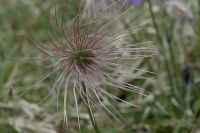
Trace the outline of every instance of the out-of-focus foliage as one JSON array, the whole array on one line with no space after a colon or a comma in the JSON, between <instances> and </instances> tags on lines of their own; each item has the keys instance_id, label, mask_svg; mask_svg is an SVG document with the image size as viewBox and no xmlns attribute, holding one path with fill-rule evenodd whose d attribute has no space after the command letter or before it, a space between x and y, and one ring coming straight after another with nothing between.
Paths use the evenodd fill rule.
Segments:
<instances>
[{"instance_id":1,"label":"out-of-focus foliage","mask_svg":"<svg viewBox=\"0 0 200 133\"><path fill-rule=\"evenodd\" d=\"M127 122L114 122L117 126L115 127L112 122L117 120L110 120L106 119L106 115L96 108L93 109L99 126L102 133L173 133L196 133L200 132L200 41L200 2L197 0L179 0L188 10L195 17L189 22L182 22L188 18L178 18L181 12L176 5L174 8L171 4L166 3L170 1L158 0L152 1L154 15L164 47L164 54L160 47L160 43L157 38L157 32L152 22L152 18L147 0L143 0L141 4L136 7L128 17L121 22L124 28L129 28L135 25L147 22L151 23L147 25L141 31L128 37L134 43L153 41L153 45L157 47L160 51L158 55L142 60L136 64L140 68L157 73L154 75L145 75L148 79L131 80L130 83L140 86L150 92L149 96L145 97L130 93L113 92L121 98L132 102L141 105L141 108L133 108L121 102L109 99L116 107ZM71 109L68 127L63 126L63 114L62 110L63 96L60 96L59 108L58 112L55 92L51 90L53 82L55 82L53 78L49 78L43 82L39 83L23 95L20 95L28 88L29 88L41 78L47 70L32 64L40 65L42 61L20 61L15 58L39 58L44 56L34 48L31 41L27 37L27 33L30 33L42 43L48 43L48 35L49 31L48 22L48 18L51 1L31 0L0 0L0 95L0 133L13 133L24 132L33 133L89 133L94 132L87 114L84 108L84 104L80 106L80 111L81 127L79 131L77 120L77 115L73 108ZM72 0L66 0L70 5L66 14L66 18L70 20L73 16L78 5ZM168 77L169 71L166 67L164 59L165 55L171 71L171 78ZM173 82L172 86L169 81ZM133 5L125 5L128 7Z\"/></svg>"}]
</instances>

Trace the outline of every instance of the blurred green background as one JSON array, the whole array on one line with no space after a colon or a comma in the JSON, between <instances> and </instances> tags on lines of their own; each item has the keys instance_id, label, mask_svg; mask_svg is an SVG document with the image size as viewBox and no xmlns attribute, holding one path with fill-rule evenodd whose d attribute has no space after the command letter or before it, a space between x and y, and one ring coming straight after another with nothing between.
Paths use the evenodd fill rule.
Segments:
<instances>
[{"instance_id":1,"label":"blurred green background","mask_svg":"<svg viewBox=\"0 0 200 133\"><path fill-rule=\"evenodd\" d=\"M126 123L117 123L117 129L112 124L112 120L107 120L98 109L94 109L95 114L100 115L96 118L99 126L102 133L196 133L200 133L200 4L199 0L179 0L178 2L184 3L188 10L181 12L182 5L176 6L170 5L170 1L158 0L143 0L142 4L134 7L133 15L131 15L134 19L123 20L122 24L126 29L135 24L139 24L147 21L152 23L144 27L138 34L129 37L133 43L149 41L154 41L153 45L159 49L158 55L152 57L141 61L137 66L156 73L155 75L147 75L152 80L135 80L130 82L142 87L152 93L148 97L137 96L131 93L120 93L116 94L123 99L134 102L142 106L141 108L133 108L125 105L117 101L113 102L126 120ZM62 95L59 104L60 108L57 112L55 93L50 93L54 79L50 78L43 82L39 83L24 95L20 96L24 91L38 81L49 70L32 64L41 65L41 60L33 62L31 60L21 61L14 58L30 58L43 57L43 55L33 47L32 42L27 39L27 32L31 32L33 36L43 43L48 43L48 15L51 2L38 0L0 0L0 133L90 133L94 132L86 113L84 111L80 113L82 123L80 130L78 129L77 118L75 111L70 113L69 119L70 123L68 127L63 126ZM71 0L67 0L71 8L65 13L70 20L74 14L76 7L75 1ZM81 109L85 105L80 105Z\"/></svg>"}]
</instances>

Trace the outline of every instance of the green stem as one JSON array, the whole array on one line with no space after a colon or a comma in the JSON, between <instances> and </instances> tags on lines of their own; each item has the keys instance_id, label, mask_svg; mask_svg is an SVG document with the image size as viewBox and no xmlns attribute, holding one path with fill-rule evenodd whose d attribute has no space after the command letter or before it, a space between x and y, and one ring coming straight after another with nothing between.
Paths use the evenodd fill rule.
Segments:
<instances>
[{"instance_id":1,"label":"green stem","mask_svg":"<svg viewBox=\"0 0 200 133\"><path fill-rule=\"evenodd\" d=\"M178 89L180 90L181 86L180 79L181 78L180 75L180 71L178 62L176 60L175 54L173 49L172 44L168 44L169 47L169 51L171 59L171 63L174 69L173 75L174 73L174 79L177 79L175 81ZM175 47L175 44L174 45Z\"/></svg>"},{"instance_id":2,"label":"green stem","mask_svg":"<svg viewBox=\"0 0 200 133\"><path fill-rule=\"evenodd\" d=\"M167 52L166 51L163 41L162 36L159 30L158 24L157 24L155 16L153 12L153 8L152 5L151 0L147 0L149 7L149 9L153 23L154 27L156 31L156 36L158 41L160 45L159 45L162 55L163 53L164 60L166 67L169 80L170 84L171 88L172 86L172 90L173 90L176 97L179 102L182 102L180 101L181 99L181 98L177 89L177 86L175 80L173 80L174 78L172 73L172 69L168 60Z\"/></svg>"},{"instance_id":3,"label":"green stem","mask_svg":"<svg viewBox=\"0 0 200 133\"><path fill-rule=\"evenodd\" d=\"M87 89L84 83L82 81L83 90L85 94L84 96L83 94L83 97L86 103L87 109L89 116L89 117L94 128L96 133L100 133L99 129L96 122L95 118L90 107L89 99L88 98L86 94L87 94Z\"/></svg>"}]
</instances>

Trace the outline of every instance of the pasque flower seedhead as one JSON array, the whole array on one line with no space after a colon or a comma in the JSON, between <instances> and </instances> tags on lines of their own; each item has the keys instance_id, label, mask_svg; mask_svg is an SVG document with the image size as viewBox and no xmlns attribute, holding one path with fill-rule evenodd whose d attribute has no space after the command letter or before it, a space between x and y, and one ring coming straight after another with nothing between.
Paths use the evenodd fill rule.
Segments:
<instances>
[{"instance_id":1,"label":"pasque flower seedhead","mask_svg":"<svg viewBox=\"0 0 200 133\"><path fill-rule=\"evenodd\" d=\"M141 88L121 80L117 80L118 77L126 77L134 79L137 78L144 78L140 75L134 73L141 71L138 69L126 64L131 64L135 61L143 58L150 57L155 50L155 48L148 46L142 47L135 44L128 43L124 39L132 32L138 31L141 25L136 26L126 29L121 28L120 21L127 14L127 10L102 22L101 19L90 17L85 18L82 11L78 10L74 18L67 23L64 16L66 12L63 5L61 9L63 9L62 14L57 15L56 9L54 4L55 24L58 31L53 31L51 21L49 21L49 26L52 33L52 36L48 47L35 40L34 46L47 56L48 56L47 60L54 60L53 65L47 66L53 70L39 82L56 73L60 74L52 87L57 90L57 98L63 91L64 99L64 115L67 119L67 108L66 106L69 88L73 90L74 99L75 103L74 104L76 108L77 114L79 117L78 101L77 99L79 95L87 106L91 103L98 105L100 104L102 108L114 117L118 119L114 114L120 114L118 113L114 113L104 104L102 100L107 100L103 97L109 97L126 103L132 106L139 106L119 98L106 90L106 86L110 86L113 90L118 89L128 92L135 92L145 96L148 93ZM58 16L61 16L61 21L58 20ZM109 103L110 107L113 108L112 104ZM149 72L144 70L140 70L144 72ZM129 68L129 72L125 71ZM113 26L116 29L112 30ZM87 97L87 100L84 98Z\"/></svg>"}]
</instances>

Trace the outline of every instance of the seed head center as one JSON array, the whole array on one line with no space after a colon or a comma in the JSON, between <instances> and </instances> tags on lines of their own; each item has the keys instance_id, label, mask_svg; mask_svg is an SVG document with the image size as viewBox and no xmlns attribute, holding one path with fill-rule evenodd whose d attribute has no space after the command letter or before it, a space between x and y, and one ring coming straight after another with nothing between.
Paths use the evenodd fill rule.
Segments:
<instances>
[{"instance_id":1,"label":"seed head center","mask_svg":"<svg viewBox=\"0 0 200 133\"><path fill-rule=\"evenodd\" d=\"M94 53L90 50L76 50L72 52L72 57L74 60L75 61L77 62L75 63L92 63L92 58L95 57Z\"/></svg>"}]
</instances>

